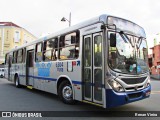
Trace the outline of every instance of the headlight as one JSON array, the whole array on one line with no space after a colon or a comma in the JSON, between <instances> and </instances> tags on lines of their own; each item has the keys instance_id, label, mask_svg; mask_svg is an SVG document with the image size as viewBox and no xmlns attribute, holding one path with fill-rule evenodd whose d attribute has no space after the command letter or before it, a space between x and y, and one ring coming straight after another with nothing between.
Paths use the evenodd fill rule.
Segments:
<instances>
[{"instance_id":1,"label":"headlight","mask_svg":"<svg viewBox=\"0 0 160 120\"><path fill-rule=\"evenodd\" d=\"M111 86L116 92L123 92L124 90L124 89L121 84L120 84L116 81L112 79L113 80L109 80L108 82Z\"/></svg>"},{"instance_id":2,"label":"headlight","mask_svg":"<svg viewBox=\"0 0 160 120\"><path fill-rule=\"evenodd\" d=\"M147 82L144 86L144 88L148 87L150 84L150 77Z\"/></svg>"}]
</instances>

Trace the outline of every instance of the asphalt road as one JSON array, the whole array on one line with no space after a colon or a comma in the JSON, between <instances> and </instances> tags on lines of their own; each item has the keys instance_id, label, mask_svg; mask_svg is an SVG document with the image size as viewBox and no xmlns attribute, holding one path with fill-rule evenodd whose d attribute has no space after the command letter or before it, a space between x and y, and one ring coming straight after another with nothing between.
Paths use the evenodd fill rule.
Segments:
<instances>
[{"instance_id":1,"label":"asphalt road","mask_svg":"<svg viewBox=\"0 0 160 120\"><path fill-rule=\"evenodd\" d=\"M69 105L62 103L56 95L44 92L37 90L31 90L24 87L22 88L16 88L13 83L10 82L5 79L0 78L0 111L88 111L92 110L92 111L96 110L101 111L105 109L93 105L87 104L80 102L74 105ZM160 111L160 105L159 107L160 99L160 81L156 80L151 80L152 88L152 92L150 98L125 105L118 107L110 109L108 110L111 111Z\"/></svg>"}]
</instances>

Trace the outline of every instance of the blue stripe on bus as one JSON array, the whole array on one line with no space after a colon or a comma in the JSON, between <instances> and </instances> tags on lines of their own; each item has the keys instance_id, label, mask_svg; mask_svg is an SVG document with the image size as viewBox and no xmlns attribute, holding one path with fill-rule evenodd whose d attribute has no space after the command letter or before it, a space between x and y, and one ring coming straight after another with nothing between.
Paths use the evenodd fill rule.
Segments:
<instances>
[{"instance_id":1,"label":"blue stripe on bus","mask_svg":"<svg viewBox=\"0 0 160 120\"><path fill-rule=\"evenodd\" d=\"M57 79L53 78L48 78L44 77L34 76L29 75L28 77L34 78L37 79L48 80L53 81L57 81ZM84 82L72 80L73 85L74 84L83 85L84 83ZM89 84L91 86L95 86L95 83L86 83ZM100 87L104 88L106 86L103 84L101 84ZM26 77L26 75L18 75L21 77Z\"/></svg>"},{"instance_id":2,"label":"blue stripe on bus","mask_svg":"<svg viewBox=\"0 0 160 120\"><path fill-rule=\"evenodd\" d=\"M58 79L53 78L49 78L43 77L33 76L29 75L28 77L35 78L36 79L40 79L47 80L56 81ZM26 77L26 75L18 75L21 77Z\"/></svg>"},{"instance_id":3,"label":"blue stripe on bus","mask_svg":"<svg viewBox=\"0 0 160 120\"><path fill-rule=\"evenodd\" d=\"M36 79L40 79L47 80L56 81L58 79L52 78L48 78L44 77L34 76L29 75L28 77L35 78ZM82 82L73 80L71 81L75 84L82 84ZM26 77L26 75L18 75L21 77Z\"/></svg>"},{"instance_id":4,"label":"blue stripe on bus","mask_svg":"<svg viewBox=\"0 0 160 120\"><path fill-rule=\"evenodd\" d=\"M72 81L73 84L78 84L82 85L83 83L84 82L76 81Z\"/></svg>"},{"instance_id":5,"label":"blue stripe on bus","mask_svg":"<svg viewBox=\"0 0 160 120\"><path fill-rule=\"evenodd\" d=\"M56 81L57 79L52 78L48 78L44 77L33 76L33 78L46 80Z\"/></svg>"}]
</instances>

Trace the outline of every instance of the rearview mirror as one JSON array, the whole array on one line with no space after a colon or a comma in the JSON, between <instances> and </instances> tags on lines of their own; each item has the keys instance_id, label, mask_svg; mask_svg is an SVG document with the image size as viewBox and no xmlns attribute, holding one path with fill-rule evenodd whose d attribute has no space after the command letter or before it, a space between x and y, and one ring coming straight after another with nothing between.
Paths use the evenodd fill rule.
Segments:
<instances>
[{"instance_id":1,"label":"rearview mirror","mask_svg":"<svg viewBox=\"0 0 160 120\"><path fill-rule=\"evenodd\" d=\"M110 36L110 47L116 47L116 34L115 33L111 33Z\"/></svg>"}]
</instances>

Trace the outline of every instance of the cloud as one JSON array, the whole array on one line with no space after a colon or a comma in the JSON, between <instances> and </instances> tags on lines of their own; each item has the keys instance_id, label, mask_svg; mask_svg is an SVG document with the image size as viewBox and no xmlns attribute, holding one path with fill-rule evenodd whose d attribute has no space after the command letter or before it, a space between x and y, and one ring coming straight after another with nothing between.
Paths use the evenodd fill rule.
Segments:
<instances>
[{"instance_id":1,"label":"cloud","mask_svg":"<svg viewBox=\"0 0 160 120\"><path fill-rule=\"evenodd\" d=\"M97 16L101 14L109 14L124 18L125 18L139 24L141 26L146 30L147 36L150 36L159 32L160 32L159 27L160 29L160 18L159 14L160 10L160 1L158 0L120 0L122 1L114 0L60 0L12 0L14 1L8 0L0 0L0 21L11 21L23 27L34 34L38 37L39 36L43 33L47 33L48 32L50 33L55 32L61 29L68 27L68 23L66 22L62 22L60 21L62 17L64 17L68 18L69 14L69 12L72 12L72 25L93 17Z\"/></svg>"}]
</instances>

